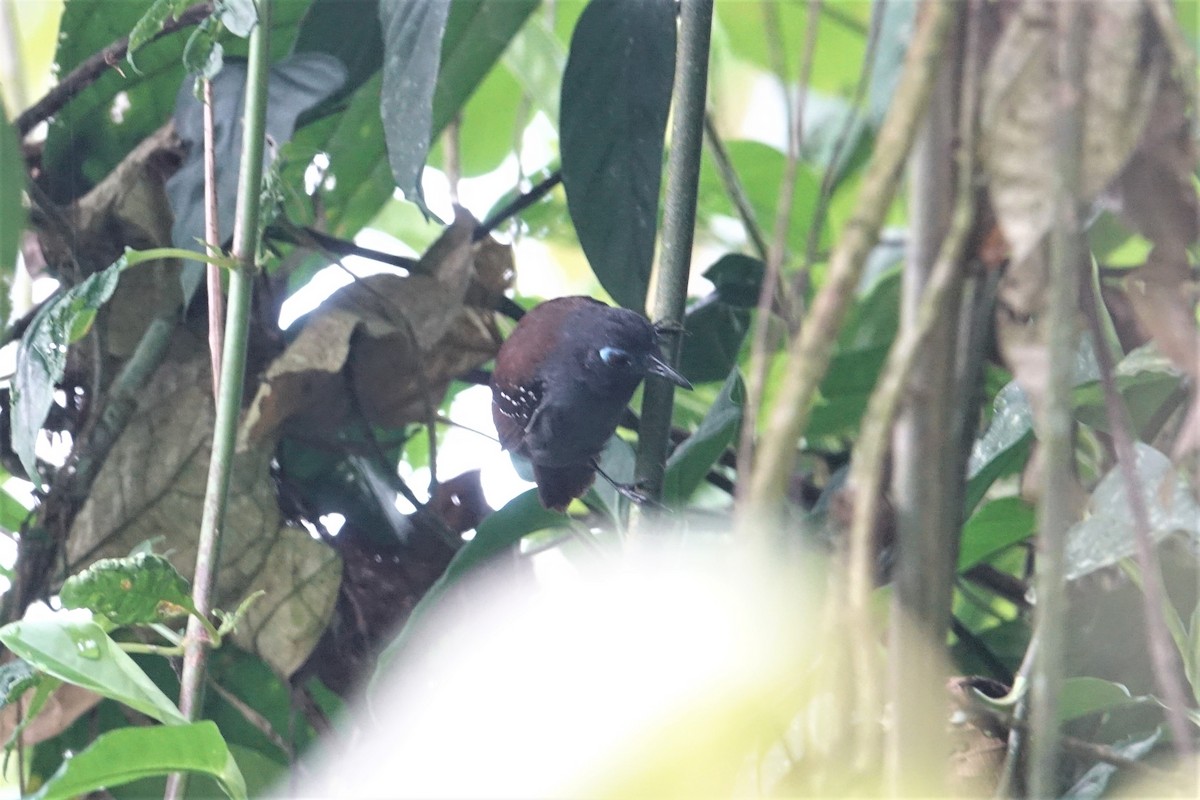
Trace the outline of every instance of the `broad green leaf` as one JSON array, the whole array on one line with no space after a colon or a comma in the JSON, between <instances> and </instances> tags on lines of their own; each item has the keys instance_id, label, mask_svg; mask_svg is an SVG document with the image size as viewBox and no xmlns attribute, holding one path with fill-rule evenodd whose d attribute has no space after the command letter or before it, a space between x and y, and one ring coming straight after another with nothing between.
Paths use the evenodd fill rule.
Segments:
<instances>
[{"instance_id":1,"label":"broad green leaf","mask_svg":"<svg viewBox=\"0 0 1200 800\"><path fill-rule=\"evenodd\" d=\"M632 445L615 434L610 437L600 455L599 460L600 469L614 481L622 485L629 485L634 482L636 463L636 453ZM617 526L622 525L622 516L621 509L627 501L608 480L599 476L591 488L591 496L598 500Z\"/></svg>"},{"instance_id":2,"label":"broad green leaf","mask_svg":"<svg viewBox=\"0 0 1200 800\"><path fill-rule=\"evenodd\" d=\"M855 432L865 411L879 373L886 358L889 347L885 344L871 348L835 353L825 378L820 385L820 395L812 410L810 421L805 433L809 437L832 436L845 436Z\"/></svg>"},{"instance_id":3,"label":"broad green leaf","mask_svg":"<svg viewBox=\"0 0 1200 800\"><path fill-rule=\"evenodd\" d=\"M1134 697L1124 685L1093 677L1072 677L1065 681L1059 697L1059 718L1064 723L1091 714L1148 702L1156 702L1150 697Z\"/></svg>"},{"instance_id":4,"label":"broad green leaf","mask_svg":"<svg viewBox=\"0 0 1200 800\"><path fill-rule=\"evenodd\" d=\"M772 37L779 37L793 49L789 53L789 63L794 65L801 45L807 37L808 3L792 3L775 0L741 0L741 2L719 2L715 4L715 37L723 36L733 54L767 72L773 72ZM811 86L819 91L849 97L857 84L862 67L873 4L868 0L838 0L821 4L811 74ZM774 20L765 13L767 5L774 6L780 30L767 30Z\"/></svg>"},{"instance_id":5,"label":"broad green leaf","mask_svg":"<svg viewBox=\"0 0 1200 800\"><path fill-rule=\"evenodd\" d=\"M123 257L112 265L56 296L41 308L20 341L16 358L16 369L11 392L12 444L30 480L36 484L40 482L34 451L36 440L52 404L56 385L64 375L68 347L85 333L97 311L115 290L121 270L127 265Z\"/></svg>"},{"instance_id":6,"label":"broad green leaf","mask_svg":"<svg viewBox=\"0 0 1200 800\"><path fill-rule=\"evenodd\" d=\"M178 614L180 609L194 613L189 584L166 558L150 553L141 553L130 557L99 560L65 581L59 596L65 609L85 608L102 615L117 625L149 624Z\"/></svg>"},{"instance_id":7,"label":"broad green leaf","mask_svg":"<svg viewBox=\"0 0 1200 800\"><path fill-rule=\"evenodd\" d=\"M0 642L36 668L58 679L77 685L118 701L168 725L180 725L188 722L175 705L96 622L71 620L59 616L48 619L18 621L0 628Z\"/></svg>"},{"instance_id":8,"label":"broad green leaf","mask_svg":"<svg viewBox=\"0 0 1200 800\"><path fill-rule=\"evenodd\" d=\"M383 122L389 162L396 187L410 200L426 211L421 185L421 178L432 136L433 100L437 81L442 41L450 5L449 0L380 0L380 14L384 43L383 79L380 111Z\"/></svg>"},{"instance_id":9,"label":"broad green leaf","mask_svg":"<svg viewBox=\"0 0 1200 800\"><path fill-rule=\"evenodd\" d=\"M999 551L1029 538L1035 531L1035 510L1027 503L1016 496L994 500L984 505L970 517L963 527L957 570L961 573Z\"/></svg>"},{"instance_id":10,"label":"broad green leaf","mask_svg":"<svg viewBox=\"0 0 1200 800\"><path fill-rule=\"evenodd\" d=\"M133 68L137 70L134 58L134 53L161 31L165 22L172 17L176 17L191 4L188 0L156 0L139 20L132 30L129 35L126 59Z\"/></svg>"},{"instance_id":11,"label":"broad green leaf","mask_svg":"<svg viewBox=\"0 0 1200 800\"><path fill-rule=\"evenodd\" d=\"M25 181L25 167L20 146L14 131L7 118L3 96L0 94L0 324L7 325L10 312L9 301L9 292L26 219L26 213L22 199L23 188Z\"/></svg>"},{"instance_id":12,"label":"broad green leaf","mask_svg":"<svg viewBox=\"0 0 1200 800\"><path fill-rule=\"evenodd\" d=\"M540 0L457 0L452 3L442 39L436 86L432 99L431 128L434 133L442 131L464 105L468 98L499 59L513 37L538 5ZM501 129L492 132L499 135Z\"/></svg>"},{"instance_id":13,"label":"broad green leaf","mask_svg":"<svg viewBox=\"0 0 1200 800\"><path fill-rule=\"evenodd\" d=\"M562 77L566 63L566 50L559 42L545 17L540 14L529 21L516 35L501 60L521 86L535 107L543 112L555 125L560 118L560 101Z\"/></svg>"},{"instance_id":14,"label":"broad green leaf","mask_svg":"<svg viewBox=\"0 0 1200 800\"><path fill-rule=\"evenodd\" d=\"M1065 574L1068 579L1076 579L1135 554L1134 523L1124 480L1118 467L1113 467L1093 490L1088 506L1088 516L1068 529L1065 559ZM1192 494L1187 480L1179 474L1167 456L1144 443L1136 442L1136 467L1144 503L1147 508L1152 538L1158 541L1177 531L1185 534L1194 546L1200 542L1200 508Z\"/></svg>"},{"instance_id":15,"label":"broad green leaf","mask_svg":"<svg viewBox=\"0 0 1200 800\"><path fill-rule=\"evenodd\" d=\"M729 159L740 180L759 227L769 237L775 221L781 183L786 170L786 156L777 149L761 142L744 140L733 140L725 143ZM820 172L810 164L802 163L797 166L797 176L788 228L788 244L794 253L804 253L815 214L822 177ZM738 216L707 147L703 155L699 188L701 209L708 215ZM829 244L828 229L820 231L817 247L824 248Z\"/></svg>"},{"instance_id":16,"label":"broad green leaf","mask_svg":"<svg viewBox=\"0 0 1200 800\"><path fill-rule=\"evenodd\" d=\"M228 797L240 800L247 797L245 781L217 726L211 720L174 726L136 727L121 728L101 735L84 751L65 760L57 772L31 797L35 800L64 800L112 786L119 786L141 778L181 771L207 774L215 778Z\"/></svg>"},{"instance_id":17,"label":"broad green leaf","mask_svg":"<svg viewBox=\"0 0 1200 800\"><path fill-rule=\"evenodd\" d=\"M592 0L580 18L574 31L562 84L560 134L563 181L570 213L582 248L602 286L621 306L643 311L654 253L665 128L670 104L675 61L676 22L674 0Z\"/></svg>"},{"instance_id":18,"label":"broad green leaf","mask_svg":"<svg viewBox=\"0 0 1200 800\"><path fill-rule=\"evenodd\" d=\"M744 388L741 377L737 370L732 370L726 380L716 400L695 432L672 453L667 462L663 486L663 502L669 505L681 505L695 492L710 468L735 438L743 416Z\"/></svg>"}]
</instances>

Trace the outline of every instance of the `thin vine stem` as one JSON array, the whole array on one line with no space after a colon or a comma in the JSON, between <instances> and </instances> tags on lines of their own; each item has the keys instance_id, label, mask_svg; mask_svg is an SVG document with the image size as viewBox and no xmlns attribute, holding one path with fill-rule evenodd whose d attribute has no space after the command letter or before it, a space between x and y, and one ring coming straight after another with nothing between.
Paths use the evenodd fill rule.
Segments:
<instances>
[{"instance_id":1,"label":"thin vine stem","mask_svg":"<svg viewBox=\"0 0 1200 800\"><path fill-rule=\"evenodd\" d=\"M193 583L193 603L198 615L210 613L232 471L237 424L241 408L253 286L256 267L264 154L270 36L271 0L257 0L258 20L249 37L246 93L233 251L237 265L230 274L222 372L217 400L214 434ZM181 680L180 709L187 718L196 719L203 702L209 633L196 615L189 617ZM168 782L166 798L182 798L186 784L181 773L175 773Z\"/></svg>"}]
</instances>

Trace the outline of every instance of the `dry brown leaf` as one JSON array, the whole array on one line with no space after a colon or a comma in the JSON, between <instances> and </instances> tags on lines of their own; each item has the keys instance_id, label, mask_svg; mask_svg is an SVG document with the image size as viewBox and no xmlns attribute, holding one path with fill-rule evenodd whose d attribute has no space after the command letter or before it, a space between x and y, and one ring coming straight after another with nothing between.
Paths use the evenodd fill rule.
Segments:
<instances>
[{"instance_id":1,"label":"dry brown leaf","mask_svg":"<svg viewBox=\"0 0 1200 800\"><path fill-rule=\"evenodd\" d=\"M349 409L359 407L371 423L394 428L428 417L428 411L438 405L452 379L492 358L501 342L490 308L512 281L511 249L488 239L478 245L471 243L477 221L460 209L455 221L425 254L412 275L379 274L355 281L330 297L306 322L303 330L287 350L271 364L242 425L238 444L244 448L266 440L288 420L312 434L329 434L342 424Z\"/></svg>"},{"instance_id":2,"label":"dry brown leaf","mask_svg":"<svg viewBox=\"0 0 1200 800\"><path fill-rule=\"evenodd\" d=\"M184 333L177 337L176 359L163 365L141 393L138 410L97 475L94 486L74 522L66 548L67 572L75 572L100 558L126 556L135 546L150 540L162 540L157 546L188 577L193 570L206 485L214 415L207 351L194 342L190 352L179 353L190 339ZM311 651L332 613L340 571L336 553L302 533L283 524L270 474L271 449L257 448L241 452L235 457L215 590L215 605L230 610L256 588L265 587L273 593L257 602L246 626L252 645L265 644L257 654L286 676ZM272 628L269 637L260 630L269 618ZM288 639L290 646L282 649L276 638Z\"/></svg>"},{"instance_id":3,"label":"dry brown leaf","mask_svg":"<svg viewBox=\"0 0 1200 800\"><path fill-rule=\"evenodd\" d=\"M53 230L42 229L40 238L45 259L60 270L74 259L85 274L96 272L116 261L127 247L142 249L170 246L173 219L165 189L165 180L178 166L183 146L170 123L145 139L99 184L66 211L71 225L70 241L63 241ZM103 341L109 354L122 358L131 354L152 320L179 307L183 301L180 280L182 264L176 259L145 264L124 274L111 300L101 312L100 323L106 332ZM62 274L73 274L68 268Z\"/></svg>"},{"instance_id":4,"label":"dry brown leaf","mask_svg":"<svg viewBox=\"0 0 1200 800\"><path fill-rule=\"evenodd\" d=\"M1058 34L1054 4L1043 0L1027 0L1005 29L985 71L981 111L981 165L988 175L993 205L1017 263L1024 261L1050 229L1060 179L1053 146L1060 119L1055 51ZM1164 67L1158 50L1146 47L1147 29L1143 5L1122 0L1096 0L1083 8L1087 21L1087 49L1081 201L1090 201L1098 196L1129 159L1153 105Z\"/></svg>"}]
</instances>

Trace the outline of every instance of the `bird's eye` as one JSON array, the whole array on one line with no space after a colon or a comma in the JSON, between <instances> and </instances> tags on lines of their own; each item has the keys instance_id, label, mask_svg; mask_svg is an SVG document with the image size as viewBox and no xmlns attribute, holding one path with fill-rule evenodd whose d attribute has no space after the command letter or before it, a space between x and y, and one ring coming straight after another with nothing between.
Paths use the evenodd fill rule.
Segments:
<instances>
[{"instance_id":1,"label":"bird's eye","mask_svg":"<svg viewBox=\"0 0 1200 800\"><path fill-rule=\"evenodd\" d=\"M604 364L611 367L623 367L627 366L632 362L629 353L621 349L612 347L603 347L599 349L599 355Z\"/></svg>"}]
</instances>

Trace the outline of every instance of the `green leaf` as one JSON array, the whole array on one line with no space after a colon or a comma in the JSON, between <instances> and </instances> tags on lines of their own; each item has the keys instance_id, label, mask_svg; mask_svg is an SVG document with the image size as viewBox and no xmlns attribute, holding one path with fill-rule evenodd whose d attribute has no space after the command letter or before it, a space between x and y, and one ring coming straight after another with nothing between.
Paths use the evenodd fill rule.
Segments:
<instances>
[{"instance_id":1,"label":"green leaf","mask_svg":"<svg viewBox=\"0 0 1200 800\"><path fill-rule=\"evenodd\" d=\"M1124 685L1093 677L1072 677L1064 682L1059 698L1059 717L1061 722L1067 722L1087 715L1154 701L1151 697L1134 697Z\"/></svg>"},{"instance_id":2,"label":"green leaf","mask_svg":"<svg viewBox=\"0 0 1200 800\"><path fill-rule=\"evenodd\" d=\"M4 708L15 701L29 689L38 684L44 676L40 673L29 663L20 659L15 659L0 666L0 709Z\"/></svg>"},{"instance_id":3,"label":"green leaf","mask_svg":"<svg viewBox=\"0 0 1200 800\"><path fill-rule=\"evenodd\" d=\"M1068 529L1065 558L1065 572L1067 579L1072 580L1113 564L1135 554L1134 521L1124 481L1117 466L1104 476L1092 493L1088 507L1088 516ZM1167 456L1144 443L1136 442L1136 470L1144 503L1148 512L1152 537L1157 541L1176 531L1182 531L1194 545L1200 542L1200 508L1190 490L1188 481L1178 473Z\"/></svg>"},{"instance_id":4,"label":"green leaf","mask_svg":"<svg viewBox=\"0 0 1200 800\"><path fill-rule=\"evenodd\" d=\"M0 530L14 533L20 531L22 526L32 513L25 505L15 498L4 488L0 486Z\"/></svg>"},{"instance_id":5,"label":"green leaf","mask_svg":"<svg viewBox=\"0 0 1200 800\"><path fill-rule=\"evenodd\" d=\"M108 787L122 785L138 779L180 771L208 774L215 778L227 796L236 800L247 797L244 779L217 726L211 720L177 726L131 727L111 731L100 736L84 751L64 761L61 767L32 797L36 800L63 800Z\"/></svg>"},{"instance_id":6,"label":"green leaf","mask_svg":"<svg viewBox=\"0 0 1200 800\"><path fill-rule=\"evenodd\" d=\"M57 616L49 619L18 621L0 628L0 642L36 668L63 681L77 685L118 701L168 725L182 725L188 722L175 705L96 622L71 620Z\"/></svg>"},{"instance_id":7,"label":"green leaf","mask_svg":"<svg viewBox=\"0 0 1200 800\"><path fill-rule=\"evenodd\" d=\"M786 172L786 156L777 149L757 141L734 140L724 143L730 162L739 177L759 227L768 237L775 221L781 183ZM802 163L797 166L796 184L788 229L788 244L796 254L805 252L810 229L813 225L822 178L821 174L810 165ZM714 214L737 217L738 213L731 202L711 154L706 147L702 159L699 206L710 216ZM818 248L828 245L829 231L825 228L818 239Z\"/></svg>"},{"instance_id":8,"label":"green leaf","mask_svg":"<svg viewBox=\"0 0 1200 800\"><path fill-rule=\"evenodd\" d=\"M866 409L872 391L889 349L886 344L872 348L835 353L826 377L820 385L820 397L813 407L810 421L805 433L807 437L833 436L846 436L855 432Z\"/></svg>"},{"instance_id":9,"label":"green leaf","mask_svg":"<svg viewBox=\"0 0 1200 800\"><path fill-rule=\"evenodd\" d=\"M602 286L619 304L639 311L643 309L653 260L662 167L663 140L671 98L676 37L674 0L640 0L636 2L592 0L581 16L574 31L562 85L560 140L563 181L569 209L581 246Z\"/></svg>"},{"instance_id":10,"label":"green leaf","mask_svg":"<svg viewBox=\"0 0 1200 800\"><path fill-rule=\"evenodd\" d=\"M717 294L712 294L691 306L685 315L684 322L685 332L679 366L680 370L689 381L696 384L721 380L735 367L742 344L750 325L750 312L722 302Z\"/></svg>"},{"instance_id":11,"label":"green leaf","mask_svg":"<svg viewBox=\"0 0 1200 800\"><path fill-rule=\"evenodd\" d=\"M440 60L432 102L431 131L440 132L451 121L499 58L511 40L539 4L539 0L457 0L451 4L441 43Z\"/></svg>"},{"instance_id":12,"label":"green leaf","mask_svg":"<svg viewBox=\"0 0 1200 800\"><path fill-rule=\"evenodd\" d=\"M134 70L139 71L133 58L135 51L154 38L162 29L165 22L172 17L176 17L190 5L189 0L156 0L138 21L129 35L126 59Z\"/></svg>"},{"instance_id":13,"label":"green leaf","mask_svg":"<svg viewBox=\"0 0 1200 800\"><path fill-rule=\"evenodd\" d=\"M216 0L213 13L219 19L223 26L236 36L246 38L257 24L258 20L257 11L255 0Z\"/></svg>"},{"instance_id":14,"label":"green leaf","mask_svg":"<svg viewBox=\"0 0 1200 800\"><path fill-rule=\"evenodd\" d=\"M502 57L503 63L522 87L532 103L555 124L560 118L560 106L561 84L566 62L566 50L559 42L546 17L539 15L528 22L514 38Z\"/></svg>"},{"instance_id":15,"label":"green leaf","mask_svg":"<svg viewBox=\"0 0 1200 800\"><path fill-rule=\"evenodd\" d=\"M993 415L987 431L974 444L969 461L965 507L969 513L973 510L997 478L1018 471L1024 463L1033 439L1032 414L1027 398L1016 382L1009 382L997 395L993 403Z\"/></svg>"},{"instance_id":16,"label":"green leaf","mask_svg":"<svg viewBox=\"0 0 1200 800\"><path fill-rule=\"evenodd\" d=\"M68 347L85 333L97 311L115 290L120 272L127 266L124 256L115 263L55 297L40 309L18 345L11 397L12 427L12 445L32 482L40 483L34 450L37 437L52 404L56 385L64 375Z\"/></svg>"},{"instance_id":17,"label":"green leaf","mask_svg":"<svg viewBox=\"0 0 1200 800\"><path fill-rule=\"evenodd\" d=\"M189 584L165 557L151 553L140 553L130 557L99 560L65 581L60 593L61 602L66 609L86 608L105 617L116 625L149 624L177 614L179 608L194 613Z\"/></svg>"},{"instance_id":18,"label":"green leaf","mask_svg":"<svg viewBox=\"0 0 1200 800\"><path fill-rule=\"evenodd\" d=\"M218 40L219 27L210 16L198 25L189 38L184 49L182 60L189 73L210 80L220 72L224 63L224 48Z\"/></svg>"},{"instance_id":19,"label":"green leaf","mask_svg":"<svg viewBox=\"0 0 1200 800\"><path fill-rule=\"evenodd\" d=\"M380 109L387 145L388 158L396 188L426 212L421 185L421 175L428 154L432 133L433 101L437 81L442 41L450 5L449 0L381 0L380 11L384 43L383 79Z\"/></svg>"},{"instance_id":20,"label":"green leaf","mask_svg":"<svg viewBox=\"0 0 1200 800\"><path fill-rule=\"evenodd\" d=\"M742 420L745 389L739 371L732 370L715 401L695 432L673 452L667 461L663 487L663 502L670 506L681 505L692 495L703 480L709 469L734 440Z\"/></svg>"},{"instance_id":21,"label":"green leaf","mask_svg":"<svg viewBox=\"0 0 1200 800\"><path fill-rule=\"evenodd\" d=\"M26 212L21 199L26 178L24 161L15 131L7 119L3 96L0 94L0 324L6 325L10 314L9 295L22 235L26 221Z\"/></svg>"},{"instance_id":22,"label":"green leaf","mask_svg":"<svg viewBox=\"0 0 1200 800\"><path fill-rule=\"evenodd\" d=\"M960 573L983 561L993 554L1029 538L1035 531L1035 509L1018 497L1008 497L992 501L984 505L972 515L963 528L957 569Z\"/></svg>"}]
</instances>

